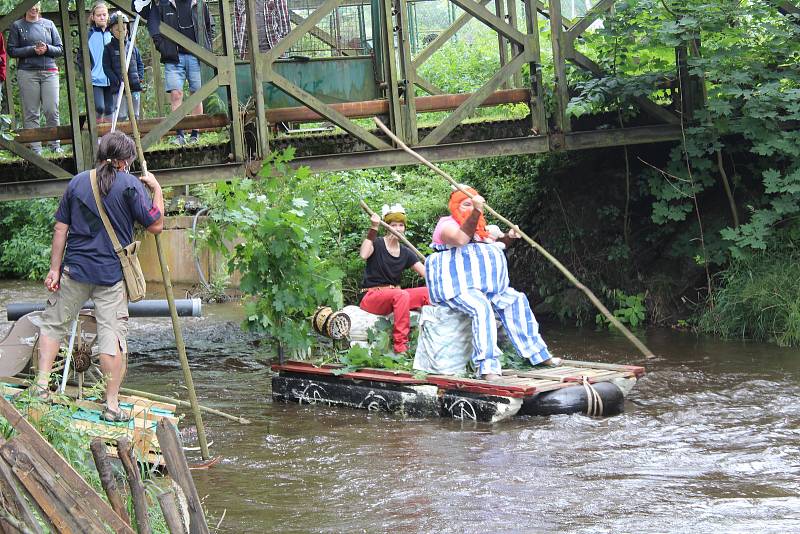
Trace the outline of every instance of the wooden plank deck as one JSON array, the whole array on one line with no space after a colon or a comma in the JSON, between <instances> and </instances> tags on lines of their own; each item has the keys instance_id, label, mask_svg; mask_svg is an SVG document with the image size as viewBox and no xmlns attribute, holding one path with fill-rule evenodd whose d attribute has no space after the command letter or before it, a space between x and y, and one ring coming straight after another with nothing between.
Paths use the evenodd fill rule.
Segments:
<instances>
[{"instance_id":1,"label":"wooden plank deck","mask_svg":"<svg viewBox=\"0 0 800 534\"><path fill-rule=\"evenodd\" d=\"M287 361L282 365L274 363L271 370L282 373L293 373L317 376L340 377L344 379L359 380L404 385L434 385L443 391L464 391L482 395L521 398L529 397L539 393L569 387L586 380L590 383L609 381L616 379L637 379L645 373L645 367L583 361L565 360L560 367L532 367L528 369L504 369L502 378L490 382L478 379L438 375L428 375L423 378L416 377L410 372L367 368L337 375L335 370L342 369L341 365L333 364L317 366L309 362L299 361Z\"/></svg>"}]
</instances>

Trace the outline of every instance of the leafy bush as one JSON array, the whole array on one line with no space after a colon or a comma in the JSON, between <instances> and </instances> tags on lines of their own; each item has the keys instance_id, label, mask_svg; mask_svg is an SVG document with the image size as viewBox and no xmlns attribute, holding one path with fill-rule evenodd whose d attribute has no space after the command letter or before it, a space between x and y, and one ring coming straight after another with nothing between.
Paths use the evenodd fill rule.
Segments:
<instances>
[{"instance_id":1,"label":"leafy bush","mask_svg":"<svg viewBox=\"0 0 800 534\"><path fill-rule=\"evenodd\" d=\"M308 171L305 167L295 171L286 164L293 156L292 150L279 154L273 154L266 163L260 180L243 179L217 185L209 225L197 235L215 250L229 256L229 272L239 271L241 275L240 289L246 297L246 329L268 333L277 341L279 350L304 351L310 347L312 339L308 318L318 306L325 304L342 307L340 281L343 273L332 262L321 259L322 237L315 225L316 218L315 203L317 191L308 187ZM231 252L228 243L235 243Z\"/></svg>"},{"instance_id":2,"label":"leafy bush","mask_svg":"<svg viewBox=\"0 0 800 534\"><path fill-rule=\"evenodd\" d=\"M643 324L646 316L645 295L641 293L634 295L627 295L621 290L616 289L608 293L616 307L612 313L622 324L626 324L634 328ZM596 324L603 325L612 328L610 321L602 314L598 313L596 316Z\"/></svg>"},{"instance_id":3,"label":"leafy bush","mask_svg":"<svg viewBox=\"0 0 800 534\"><path fill-rule=\"evenodd\" d=\"M38 199L36 200L14 201L0 203L0 274L31 279L43 279L49 269L53 226L55 221L53 217L57 206L57 199Z\"/></svg>"},{"instance_id":4,"label":"leafy bush","mask_svg":"<svg viewBox=\"0 0 800 534\"><path fill-rule=\"evenodd\" d=\"M461 36L457 39L451 39L429 58L422 66L420 70L420 75L447 93L462 93L476 91L500 68L497 35L484 26L479 26L475 23L475 31L466 36Z\"/></svg>"},{"instance_id":5,"label":"leafy bush","mask_svg":"<svg viewBox=\"0 0 800 534\"><path fill-rule=\"evenodd\" d=\"M718 274L716 288L713 294L713 306L705 310L699 320L699 331L727 338L739 338L773 342L781 346L800 346L800 285L796 284L800 276L800 250L791 246L746 255L731 262L728 268Z\"/></svg>"}]
</instances>

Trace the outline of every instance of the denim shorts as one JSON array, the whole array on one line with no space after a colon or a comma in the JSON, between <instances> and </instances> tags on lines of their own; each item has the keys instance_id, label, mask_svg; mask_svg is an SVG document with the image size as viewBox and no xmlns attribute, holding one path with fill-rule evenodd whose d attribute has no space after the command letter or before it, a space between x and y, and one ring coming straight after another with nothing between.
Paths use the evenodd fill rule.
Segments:
<instances>
[{"instance_id":1,"label":"denim shorts","mask_svg":"<svg viewBox=\"0 0 800 534\"><path fill-rule=\"evenodd\" d=\"M184 86L184 82L188 79L190 93L193 93L199 90L202 84L200 63L196 56L189 54L179 53L179 61L177 64L173 63L165 63L165 88L168 93L174 90L183 91Z\"/></svg>"}]
</instances>

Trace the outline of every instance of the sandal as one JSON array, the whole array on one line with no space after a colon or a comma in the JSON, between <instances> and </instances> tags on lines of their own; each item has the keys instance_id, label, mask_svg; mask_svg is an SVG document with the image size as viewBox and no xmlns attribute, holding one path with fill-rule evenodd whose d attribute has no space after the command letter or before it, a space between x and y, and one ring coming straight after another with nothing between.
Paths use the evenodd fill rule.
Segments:
<instances>
[{"instance_id":1,"label":"sandal","mask_svg":"<svg viewBox=\"0 0 800 534\"><path fill-rule=\"evenodd\" d=\"M552 357L538 364L537 363L537 367L557 367L563 365L563 359L558 357Z\"/></svg>"},{"instance_id":2,"label":"sandal","mask_svg":"<svg viewBox=\"0 0 800 534\"><path fill-rule=\"evenodd\" d=\"M118 422L129 422L131 419L131 414L122 409L115 411L110 409L106 407L103 411L100 417L104 421L117 423Z\"/></svg>"}]
</instances>

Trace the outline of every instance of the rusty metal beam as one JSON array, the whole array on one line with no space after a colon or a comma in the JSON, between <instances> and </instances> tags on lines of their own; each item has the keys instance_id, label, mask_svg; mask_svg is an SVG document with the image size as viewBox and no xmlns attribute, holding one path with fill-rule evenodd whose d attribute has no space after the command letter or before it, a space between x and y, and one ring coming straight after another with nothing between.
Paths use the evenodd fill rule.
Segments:
<instances>
[{"instance_id":1,"label":"rusty metal beam","mask_svg":"<svg viewBox=\"0 0 800 534\"><path fill-rule=\"evenodd\" d=\"M479 90L474 93L455 110L419 143L426 146L438 144L457 126L472 114L478 106L497 90L500 85L512 75L514 71L519 69L523 63L529 60L528 52L523 52L499 69Z\"/></svg>"},{"instance_id":2,"label":"rusty metal beam","mask_svg":"<svg viewBox=\"0 0 800 534\"><path fill-rule=\"evenodd\" d=\"M389 107L388 101L383 99L369 101L337 104L331 104L330 107L349 118L366 118L388 113ZM455 109L471 97L473 93L466 93L462 94L449 94L432 96L416 97L416 109L417 113L443 111ZM309 108L301 106L286 108L275 108L267 111L267 117L270 123L287 122L313 122L324 120L323 116ZM529 102L530 92L526 89L516 89L498 91L490 95L481 105L483 107L504 104ZM401 99L401 105L405 101Z\"/></svg>"},{"instance_id":3,"label":"rusty metal beam","mask_svg":"<svg viewBox=\"0 0 800 534\"><path fill-rule=\"evenodd\" d=\"M65 126L23 129L16 130L15 142L28 143L39 141L69 140L72 135L72 125ZM184 117L175 125L174 129L193 129L222 128L228 126L230 122L226 114L216 114L212 115L196 115ZM154 119L144 119L137 122L141 133L147 133L160 124L163 119L158 118ZM131 135L130 121L119 121L117 129ZM98 124L98 133L101 137L111 130L110 123Z\"/></svg>"}]
</instances>

